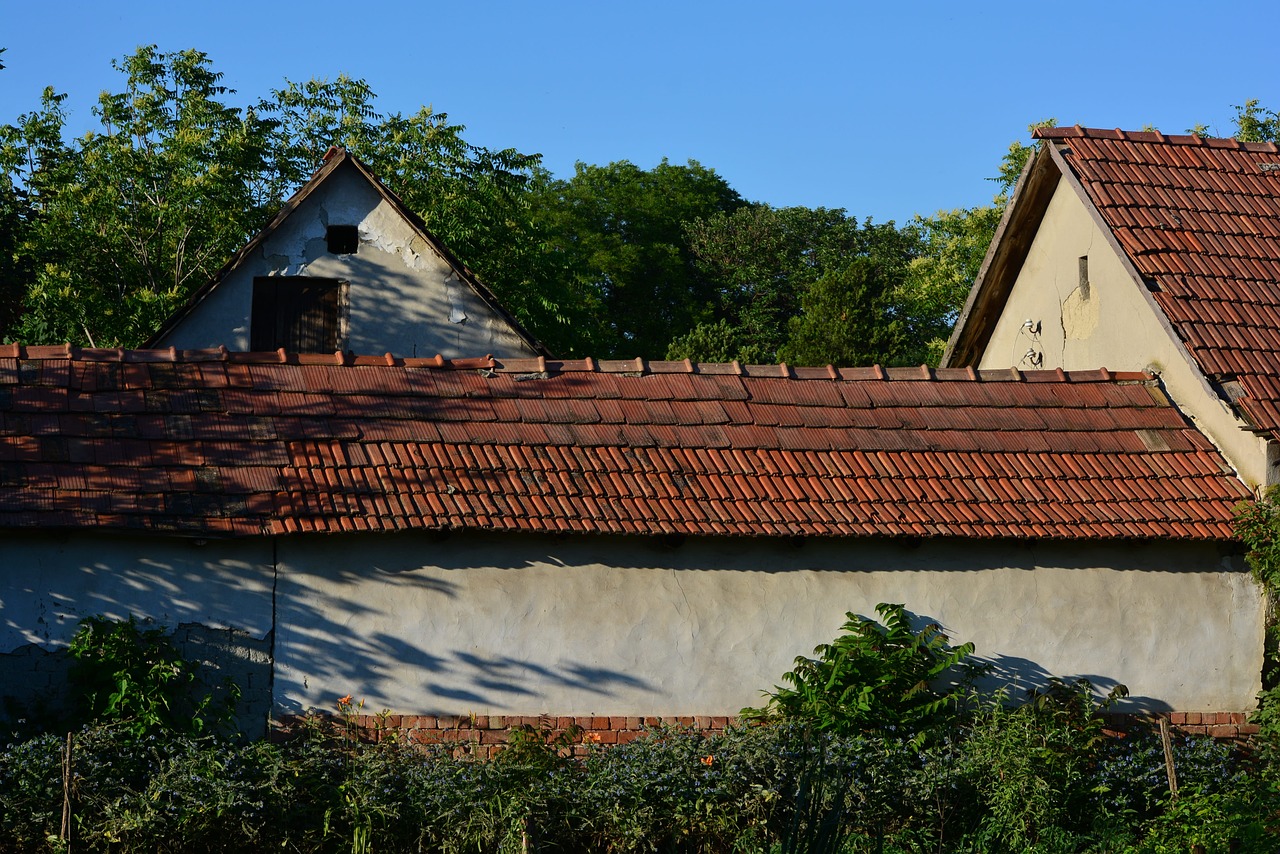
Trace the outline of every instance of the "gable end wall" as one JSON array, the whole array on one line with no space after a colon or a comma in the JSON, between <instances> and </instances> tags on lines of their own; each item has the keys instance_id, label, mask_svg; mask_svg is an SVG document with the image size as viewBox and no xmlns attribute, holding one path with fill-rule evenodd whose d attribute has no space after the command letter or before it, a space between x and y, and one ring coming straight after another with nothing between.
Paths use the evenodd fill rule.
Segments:
<instances>
[{"instance_id":1,"label":"gable end wall","mask_svg":"<svg viewBox=\"0 0 1280 854\"><path fill-rule=\"evenodd\" d=\"M392 353L404 357L470 358L489 354L508 358L538 355L453 271L447 263L352 166L336 171L234 269L156 346L184 349L215 348L222 344L232 351L248 351L253 280L257 276L311 276L349 281L346 338L340 348L362 354ZM357 225L360 239L357 253L349 255L330 255L325 238L327 225Z\"/></svg>"},{"instance_id":2,"label":"gable end wall","mask_svg":"<svg viewBox=\"0 0 1280 854\"><path fill-rule=\"evenodd\" d=\"M1148 370L1158 374L1173 401L1218 447L1252 490L1275 481L1274 466L1268 465L1267 441L1247 431L1225 404L1213 394L1178 342L1171 338L1158 313L1135 282L1067 178L1062 177L1050 203L978 367L983 368L1062 368L1066 370L1088 370L1103 367L1117 371ZM1080 288L1080 257L1088 258L1088 296ZM1024 324L1039 324L1038 334ZM1042 364L1035 363L1033 354L1041 354Z\"/></svg>"}]
</instances>

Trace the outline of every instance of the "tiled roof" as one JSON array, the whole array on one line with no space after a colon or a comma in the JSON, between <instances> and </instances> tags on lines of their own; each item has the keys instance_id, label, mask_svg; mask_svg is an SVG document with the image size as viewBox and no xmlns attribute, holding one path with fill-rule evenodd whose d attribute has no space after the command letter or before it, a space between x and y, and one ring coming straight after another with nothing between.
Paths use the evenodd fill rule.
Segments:
<instances>
[{"instance_id":1,"label":"tiled roof","mask_svg":"<svg viewBox=\"0 0 1280 854\"><path fill-rule=\"evenodd\" d=\"M1242 395L1234 402L1259 430L1280 433L1280 151L1274 143L1242 143L1237 140L1165 135L1158 132L1105 131L1075 127L1040 129L1036 135L1053 143L1092 201L1205 374L1220 381L1238 380Z\"/></svg>"},{"instance_id":2,"label":"tiled roof","mask_svg":"<svg viewBox=\"0 0 1280 854\"><path fill-rule=\"evenodd\" d=\"M1147 374L897 369L814 369L678 363L414 360L203 351L117 351L0 346L0 527L78 527L217 535L418 528L607 533L806 536L857 535L1052 538L1229 538L1232 506L1249 495L1208 441L1182 418Z\"/></svg>"}]
</instances>

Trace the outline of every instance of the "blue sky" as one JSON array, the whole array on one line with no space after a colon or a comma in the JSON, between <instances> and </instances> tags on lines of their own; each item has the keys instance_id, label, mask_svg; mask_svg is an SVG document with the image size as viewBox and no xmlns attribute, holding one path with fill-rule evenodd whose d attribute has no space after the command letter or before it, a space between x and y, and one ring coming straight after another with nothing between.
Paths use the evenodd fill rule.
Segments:
<instances>
[{"instance_id":1,"label":"blue sky","mask_svg":"<svg viewBox=\"0 0 1280 854\"><path fill-rule=\"evenodd\" d=\"M880 221L989 202L999 158L1030 122L1053 115L1063 124L1137 129L1149 124L1173 134L1201 121L1223 134L1231 133L1232 106L1252 97L1280 109L1274 37L1280 26L1280 3L1254 3L1007 3L713 2L652 0L636 3L363 0L358 3L221 0L217 3L0 0L0 43L7 68L0 72L0 123L35 108L46 84L70 95L70 128L78 134L94 126L90 108L100 89L118 89L122 79L109 62L149 42L167 51L193 47L206 52L242 101L257 100L287 79L332 78L343 72L371 83L383 112L411 111L426 103L467 127L471 143L541 153L554 174L568 176L576 160L600 164L624 158L646 168L666 157L678 163L693 158L715 169L746 198L771 204L837 207Z\"/></svg>"}]
</instances>

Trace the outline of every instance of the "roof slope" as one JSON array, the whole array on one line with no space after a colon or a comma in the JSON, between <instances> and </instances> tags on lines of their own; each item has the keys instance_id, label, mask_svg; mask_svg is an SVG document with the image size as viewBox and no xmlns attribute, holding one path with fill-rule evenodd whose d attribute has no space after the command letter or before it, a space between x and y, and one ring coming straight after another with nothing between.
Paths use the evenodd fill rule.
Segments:
<instances>
[{"instance_id":1,"label":"roof slope","mask_svg":"<svg viewBox=\"0 0 1280 854\"><path fill-rule=\"evenodd\" d=\"M1203 373L1218 382L1239 381L1231 394L1238 409L1260 431L1280 433L1280 151L1274 143L1242 143L1237 140L1078 128L1041 128L1034 134L1048 143L1053 161L1070 170Z\"/></svg>"},{"instance_id":2,"label":"roof slope","mask_svg":"<svg viewBox=\"0 0 1280 854\"><path fill-rule=\"evenodd\" d=\"M1147 374L898 369L798 369L681 363L409 360L208 351L114 351L8 345L0 351L0 527L74 527L222 535L415 528L653 534L962 536L966 537L1227 539L1233 505L1250 495L1208 441L1182 418Z\"/></svg>"}]
</instances>

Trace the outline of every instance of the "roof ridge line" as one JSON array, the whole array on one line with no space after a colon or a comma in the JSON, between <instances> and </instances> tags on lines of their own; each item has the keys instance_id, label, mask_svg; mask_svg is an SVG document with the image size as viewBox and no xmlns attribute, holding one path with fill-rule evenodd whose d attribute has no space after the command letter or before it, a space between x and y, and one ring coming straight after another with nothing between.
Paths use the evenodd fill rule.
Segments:
<instances>
[{"instance_id":1,"label":"roof ridge line","mask_svg":"<svg viewBox=\"0 0 1280 854\"><path fill-rule=\"evenodd\" d=\"M173 347L160 349L85 348L73 345L29 345L0 343L0 358L33 361L57 361L188 364L217 362L248 365L428 368L447 370L490 370L502 373L598 373L628 375L695 374L783 379L799 381L960 382L1130 382L1155 380L1155 375L1146 371L1112 371L1106 368L1067 371L1060 368L1025 371L1017 369L938 368L927 365L898 367L870 366L797 366L784 363L743 365L735 361L729 363L636 359L612 360L589 357L578 360L556 360L544 356L504 359L490 354L480 357L451 359L439 354L429 357L400 357L390 353L357 355L347 350L330 353L295 353L280 349L272 351L229 351L226 347L179 350Z\"/></svg>"},{"instance_id":2,"label":"roof ridge line","mask_svg":"<svg viewBox=\"0 0 1280 854\"><path fill-rule=\"evenodd\" d=\"M1262 142L1244 141L1228 136L1206 136L1193 132L1182 134L1166 134L1157 128L1136 131L1117 128L1107 128L1087 127L1078 124L1068 127L1048 127L1034 129L1031 138L1045 140L1081 138L1209 147L1220 149L1233 149L1261 153L1280 153L1280 145L1274 142Z\"/></svg>"}]
</instances>

